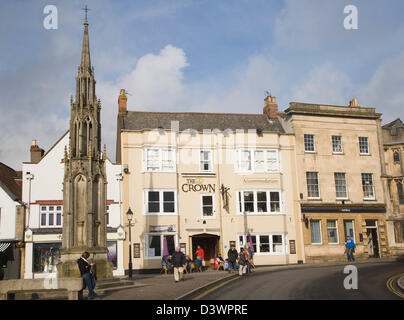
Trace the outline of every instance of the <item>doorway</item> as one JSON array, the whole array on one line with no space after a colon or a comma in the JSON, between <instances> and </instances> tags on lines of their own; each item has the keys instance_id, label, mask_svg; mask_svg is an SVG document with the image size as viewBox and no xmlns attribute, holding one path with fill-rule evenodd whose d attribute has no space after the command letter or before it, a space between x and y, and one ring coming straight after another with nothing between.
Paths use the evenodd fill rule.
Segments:
<instances>
[{"instance_id":1,"label":"doorway","mask_svg":"<svg viewBox=\"0 0 404 320\"><path fill-rule=\"evenodd\" d=\"M377 221L375 220L366 220L366 227L368 242L368 251L369 257L374 258L380 258L380 252L379 245L378 232Z\"/></svg>"},{"instance_id":2,"label":"doorway","mask_svg":"<svg viewBox=\"0 0 404 320\"><path fill-rule=\"evenodd\" d=\"M197 258L196 257L195 253L198 245L204 250L204 255L205 265L208 266L210 265L210 260L215 258L218 252L219 248L219 241L220 237L215 235L205 234L199 234L201 235L196 235L192 236L192 255L191 255L193 260Z\"/></svg>"}]
</instances>

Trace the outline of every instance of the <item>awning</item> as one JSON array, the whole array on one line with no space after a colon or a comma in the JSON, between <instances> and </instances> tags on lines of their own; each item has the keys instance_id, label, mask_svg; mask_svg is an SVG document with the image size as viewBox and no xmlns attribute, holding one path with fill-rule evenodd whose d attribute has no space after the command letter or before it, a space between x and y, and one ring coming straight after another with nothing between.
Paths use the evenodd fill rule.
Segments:
<instances>
[{"instance_id":1,"label":"awning","mask_svg":"<svg viewBox=\"0 0 404 320\"><path fill-rule=\"evenodd\" d=\"M11 242L2 242L4 243L0 243L0 252L4 252L11 244Z\"/></svg>"}]
</instances>

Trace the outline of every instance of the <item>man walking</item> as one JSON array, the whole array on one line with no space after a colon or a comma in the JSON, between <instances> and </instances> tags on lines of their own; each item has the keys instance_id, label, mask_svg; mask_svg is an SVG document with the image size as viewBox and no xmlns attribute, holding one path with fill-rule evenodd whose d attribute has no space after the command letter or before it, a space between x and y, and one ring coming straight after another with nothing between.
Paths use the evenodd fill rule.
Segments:
<instances>
[{"instance_id":1,"label":"man walking","mask_svg":"<svg viewBox=\"0 0 404 320\"><path fill-rule=\"evenodd\" d=\"M350 236L347 236L347 241L345 245L348 259L348 261L355 261L354 254L356 246L353 240Z\"/></svg>"},{"instance_id":2,"label":"man walking","mask_svg":"<svg viewBox=\"0 0 404 320\"><path fill-rule=\"evenodd\" d=\"M179 247L177 247L176 246L175 251L172 255L172 264L174 268L174 275L175 281L176 283L180 281L180 280L184 280L183 277L183 273L186 262L185 255L181 252Z\"/></svg>"},{"instance_id":3,"label":"man walking","mask_svg":"<svg viewBox=\"0 0 404 320\"><path fill-rule=\"evenodd\" d=\"M228 252L229 268L229 273L231 273L235 270L237 270L236 261L237 263L238 253L234 246L232 245Z\"/></svg>"}]
</instances>

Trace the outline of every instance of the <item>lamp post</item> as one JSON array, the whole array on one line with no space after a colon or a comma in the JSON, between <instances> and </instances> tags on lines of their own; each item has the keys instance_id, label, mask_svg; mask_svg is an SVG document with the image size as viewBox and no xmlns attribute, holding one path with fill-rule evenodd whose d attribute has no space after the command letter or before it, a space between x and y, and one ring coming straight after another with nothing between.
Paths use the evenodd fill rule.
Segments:
<instances>
[{"instance_id":1,"label":"lamp post","mask_svg":"<svg viewBox=\"0 0 404 320\"><path fill-rule=\"evenodd\" d=\"M126 214L127 214L127 218L129 223L129 279L132 279L132 249L131 232L131 222L133 218L133 213L130 208L129 208Z\"/></svg>"}]
</instances>

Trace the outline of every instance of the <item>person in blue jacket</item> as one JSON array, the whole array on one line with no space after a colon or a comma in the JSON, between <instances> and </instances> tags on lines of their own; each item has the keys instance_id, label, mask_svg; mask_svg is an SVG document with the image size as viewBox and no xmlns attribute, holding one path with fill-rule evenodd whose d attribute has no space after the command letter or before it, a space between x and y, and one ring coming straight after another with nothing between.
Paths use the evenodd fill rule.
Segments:
<instances>
[{"instance_id":1,"label":"person in blue jacket","mask_svg":"<svg viewBox=\"0 0 404 320\"><path fill-rule=\"evenodd\" d=\"M355 261L354 254L356 246L353 240L350 236L347 236L347 240L345 245L346 249L346 250L348 261Z\"/></svg>"}]
</instances>

